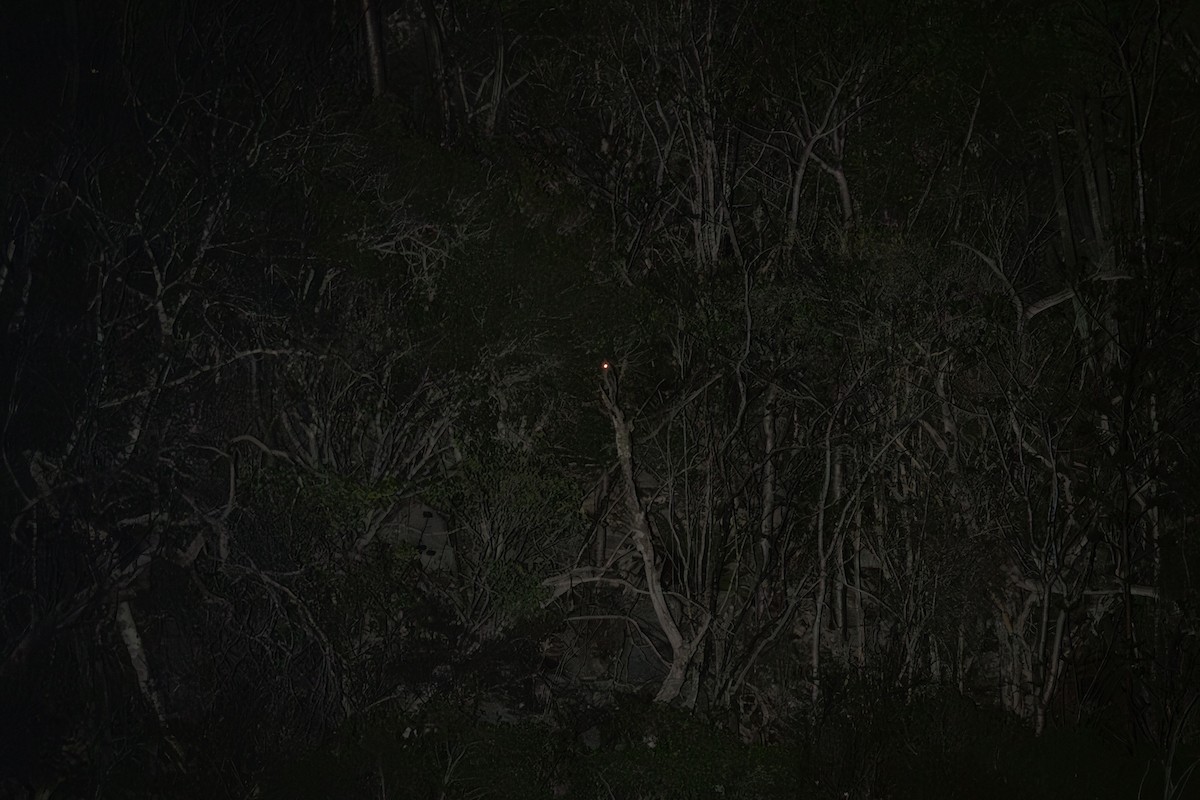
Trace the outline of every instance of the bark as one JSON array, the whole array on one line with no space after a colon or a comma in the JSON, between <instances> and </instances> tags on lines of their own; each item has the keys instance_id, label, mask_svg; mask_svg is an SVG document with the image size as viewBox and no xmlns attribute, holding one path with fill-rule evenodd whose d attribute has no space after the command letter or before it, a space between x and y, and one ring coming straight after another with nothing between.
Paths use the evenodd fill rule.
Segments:
<instances>
[{"instance_id":1,"label":"bark","mask_svg":"<svg viewBox=\"0 0 1200 800\"><path fill-rule=\"evenodd\" d=\"M506 53L505 34L502 15L498 3L494 11L496 30L496 62L493 70L491 94L487 116L484 128L484 135L490 138L494 135L499 118L501 104L504 96L507 82L506 67Z\"/></svg>"},{"instance_id":2,"label":"bark","mask_svg":"<svg viewBox=\"0 0 1200 800\"><path fill-rule=\"evenodd\" d=\"M787 202L787 215L786 230L783 243L785 264L789 264L798 239L798 231L799 215L803 186L808 164L815 140L810 139L806 144L793 170L791 187Z\"/></svg>"},{"instance_id":3,"label":"bark","mask_svg":"<svg viewBox=\"0 0 1200 800\"><path fill-rule=\"evenodd\" d=\"M1035 720L1035 734L1040 736L1044 732L1045 726L1046 713L1054 694L1057 684L1060 671L1063 638L1066 620L1066 610L1059 610L1057 617L1053 642L1044 669L1044 677L1042 689L1039 696Z\"/></svg>"},{"instance_id":4,"label":"bark","mask_svg":"<svg viewBox=\"0 0 1200 800\"><path fill-rule=\"evenodd\" d=\"M1135 193L1136 241L1143 276L1147 274L1149 265L1146 187L1146 178L1143 147L1146 131L1146 125L1153 102L1153 83L1157 78L1156 74L1151 76L1152 88L1144 110L1132 68L1126 60L1123 47L1118 47L1125 76L1131 127L1131 153L1133 161L1133 178ZM1157 66L1157 54L1154 65Z\"/></svg>"},{"instance_id":5,"label":"bark","mask_svg":"<svg viewBox=\"0 0 1200 800\"><path fill-rule=\"evenodd\" d=\"M762 491L762 504L763 508L760 533L760 555L761 561L760 570L764 572L769 568L774 529L776 478L775 450L776 444L775 406L778 390L776 384L771 384L768 389L764 404L763 417L764 447L764 461Z\"/></svg>"},{"instance_id":6,"label":"bark","mask_svg":"<svg viewBox=\"0 0 1200 800\"><path fill-rule=\"evenodd\" d=\"M369 76L372 89L372 95L376 100L389 94L386 73L386 50L381 15L377 0L361 0L361 5L367 52Z\"/></svg>"},{"instance_id":7,"label":"bark","mask_svg":"<svg viewBox=\"0 0 1200 800\"><path fill-rule=\"evenodd\" d=\"M157 688L129 601L123 600L117 603L115 622L123 642L137 681L140 692L153 712L162 730L168 730L168 720L164 703Z\"/></svg>"},{"instance_id":8,"label":"bark","mask_svg":"<svg viewBox=\"0 0 1200 800\"><path fill-rule=\"evenodd\" d=\"M1059 237L1062 259L1067 268L1072 281L1078 277L1075 240L1069 215L1066 192L1066 182L1061 155L1061 149L1057 131L1052 131L1050 137L1050 151L1056 213L1059 227Z\"/></svg>"},{"instance_id":9,"label":"bark","mask_svg":"<svg viewBox=\"0 0 1200 800\"><path fill-rule=\"evenodd\" d=\"M835 452L835 447L832 442L832 432L835 416L831 408L825 434L825 462L823 482L816 525L817 531L817 583L814 593L814 616L811 634L810 657L811 700L815 707L821 699L821 682L820 678L821 652L820 648L824 606L828 574L827 565L827 557L825 552L827 509L835 495Z\"/></svg>"},{"instance_id":10,"label":"bark","mask_svg":"<svg viewBox=\"0 0 1200 800\"><path fill-rule=\"evenodd\" d=\"M450 87L450 74L447 61L445 35L433 0L421 0L421 4L424 21L427 57L440 117L439 122L443 142L453 141L454 136L454 121Z\"/></svg>"},{"instance_id":11,"label":"bark","mask_svg":"<svg viewBox=\"0 0 1200 800\"><path fill-rule=\"evenodd\" d=\"M1092 229L1092 256L1101 274L1111 273L1114 268L1112 247L1109 241L1111 222L1108 216L1106 199L1102 198L1102 187L1106 193L1108 176L1098 170L1103 166L1103 158L1094 156L1094 150L1103 148L1102 130L1090 130L1084 101L1079 101L1074 110L1077 143L1079 148L1080 170L1083 178Z\"/></svg>"},{"instance_id":12,"label":"bark","mask_svg":"<svg viewBox=\"0 0 1200 800\"><path fill-rule=\"evenodd\" d=\"M601 395L613 426L616 448L622 473L631 538L641 561L647 590L656 619L671 649L668 671L655 698L656 702L670 703L678 696L687 676L687 670L698 645L706 634L711 617L706 615L694 636L686 637L670 608L663 588L657 554L647 514L638 490L632 456L631 425L624 415L616 389L616 379L611 370L606 370L606 383Z\"/></svg>"},{"instance_id":13,"label":"bark","mask_svg":"<svg viewBox=\"0 0 1200 800\"><path fill-rule=\"evenodd\" d=\"M848 628L847 623L847 584L845 568L845 542L843 537L839 536L834 547L835 557L833 564L834 575L833 590L831 602L835 629L837 634L836 643L840 656L848 659L849 650L846 646Z\"/></svg>"}]
</instances>

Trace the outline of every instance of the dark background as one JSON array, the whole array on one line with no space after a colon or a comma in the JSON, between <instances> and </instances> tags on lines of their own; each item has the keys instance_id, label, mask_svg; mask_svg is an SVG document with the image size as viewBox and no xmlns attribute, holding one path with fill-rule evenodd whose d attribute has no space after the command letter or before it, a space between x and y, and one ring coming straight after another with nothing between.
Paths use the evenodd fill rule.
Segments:
<instances>
[{"instance_id":1,"label":"dark background","mask_svg":"<svg viewBox=\"0 0 1200 800\"><path fill-rule=\"evenodd\" d=\"M0 795L7 797L1195 797L1186 779L1199 758L1200 338L1200 12L1189 2L882 2L218 0L14 1L0 10L0 509Z\"/></svg>"}]
</instances>

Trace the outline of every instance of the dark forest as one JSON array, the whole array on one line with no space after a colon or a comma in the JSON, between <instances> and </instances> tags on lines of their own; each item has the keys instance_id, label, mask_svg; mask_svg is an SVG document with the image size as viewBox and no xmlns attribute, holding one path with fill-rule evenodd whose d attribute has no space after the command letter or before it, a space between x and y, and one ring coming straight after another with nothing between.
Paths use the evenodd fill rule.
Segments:
<instances>
[{"instance_id":1,"label":"dark forest","mask_svg":"<svg viewBox=\"0 0 1200 800\"><path fill-rule=\"evenodd\" d=\"M8 0L0 17L0 798L83 798L674 798L1184 800L1200 790L1200 415L1200 4L1170 0Z\"/></svg>"}]
</instances>

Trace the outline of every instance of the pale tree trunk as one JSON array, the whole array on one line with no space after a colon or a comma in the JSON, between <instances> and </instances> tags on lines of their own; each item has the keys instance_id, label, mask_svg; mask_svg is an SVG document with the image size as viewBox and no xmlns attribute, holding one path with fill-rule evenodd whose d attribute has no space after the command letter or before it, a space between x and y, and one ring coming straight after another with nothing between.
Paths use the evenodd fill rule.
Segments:
<instances>
[{"instance_id":1,"label":"pale tree trunk","mask_svg":"<svg viewBox=\"0 0 1200 800\"><path fill-rule=\"evenodd\" d=\"M1066 611L1061 609L1058 613L1053 641L1050 652L1047 657L1048 660L1043 669L1044 677L1042 689L1038 698L1035 720L1035 734L1040 736L1044 732L1046 713L1055 690L1059 674L1062 650L1062 643L1066 620Z\"/></svg>"},{"instance_id":2,"label":"pale tree trunk","mask_svg":"<svg viewBox=\"0 0 1200 800\"><path fill-rule=\"evenodd\" d=\"M605 375L605 385L601 395L613 426L617 453L622 473L632 541L641 560L649 598L657 621L671 649L671 658L668 671L655 698L656 702L669 703L678 697L686 679L689 666L698 646L704 640L711 618L706 615L693 635L686 636L670 610L663 587L654 541L647 514L639 495L632 458L631 427L620 406L617 390L617 381L610 368Z\"/></svg>"},{"instance_id":3,"label":"pale tree trunk","mask_svg":"<svg viewBox=\"0 0 1200 800\"><path fill-rule=\"evenodd\" d=\"M424 22L429 67L434 86L440 116L441 134L443 141L451 141L454 137L455 123L449 85L449 73L445 48L445 35L433 0L420 0Z\"/></svg>"},{"instance_id":4,"label":"pale tree trunk","mask_svg":"<svg viewBox=\"0 0 1200 800\"><path fill-rule=\"evenodd\" d=\"M127 652L136 677L141 694L154 713L164 740L171 750L171 754L177 763L183 760L182 748L171 734L165 706L154 679L129 601L121 599L116 606L115 622Z\"/></svg>"},{"instance_id":5,"label":"pale tree trunk","mask_svg":"<svg viewBox=\"0 0 1200 800\"><path fill-rule=\"evenodd\" d=\"M810 648L811 699L815 706L821 699L821 683L820 676L821 654L820 646L823 623L823 614L828 576L826 548L826 535L827 507L832 503L837 491L836 483L839 477L840 467L832 440L832 431L835 419L834 411L830 408L830 415L825 434L826 456L823 483L817 518L817 584L814 594L814 612Z\"/></svg>"},{"instance_id":6,"label":"pale tree trunk","mask_svg":"<svg viewBox=\"0 0 1200 800\"><path fill-rule=\"evenodd\" d=\"M386 53L381 16L377 0L361 0L362 17L368 61L368 67L373 97L378 99L388 94L388 88L386 74Z\"/></svg>"},{"instance_id":7,"label":"pale tree trunk","mask_svg":"<svg viewBox=\"0 0 1200 800\"><path fill-rule=\"evenodd\" d=\"M494 135L499 118L501 104L503 100L507 83L506 68L506 49L503 19L498 3L494 10L494 18L497 31L496 54L496 60L493 72L491 92L488 111L484 128L484 135L489 138Z\"/></svg>"},{"instance_id":8,"label":"pale tree trunk","mask_svg":"<svg viewBox=\"0 0 1200 800\"><path fill-rule=\"evenodd\" d=\"M1031 708L1029 693L1033 683L1033 676L1028 643L1025 638L1025 631L1038 595L1028 594L1014 615L1008 598L992 598L997 611L996 623L1000 660L998 672L1002 707L1024 720L1029 721Z\"/></svg>"},{"instance_id":9,"label":"pale tree trunk","mask_svg":"<svg viewBox=\"0 0 1200 800\"><path fill-rule=\"evenodd\" d=\"M960 694L965 694L966 688L965 678L967 671L965 629L965 624L964 620L960 618L957 632L956 645L955 671L958 690Z\"/></svg>"},{"instance_id":10,"label":"pale tree trunk","mask_svg":"<svg viewBox=\"0 0 1200 800\"><path fill-rule=\"evenodd\" d=\"M832 130L830 137L830 149L832 153L832 159L826 160L819 157L814 153L812 157L819 167L832 177L837 189L839 205L841 212L843 234L854 226L856 216L848 180L843 166L845 126Z\"/></svg>"},{"instance_id":11,"label":"pale tree trunk","mask_svg":"<svg viewBox=\"0 0 1200 800\"><path fill-rule=\"evenodd\" d=\"M133 667L140 691L143 697L154 712L157 720L165 730L167 726L167 718L165 708L152 675L143 645L129 601L123 600L116 605L116 624Z\"/></svg>"},{"instance_id":12,"label":"pale tree trunk","mask_svg":"<svg viewBox=\"0 0 1200 800\"><path fill-rule=\"evenodd\" d=\"M1101 273L1111 274L1115 269L1114 250L1109 240L1109 232L1112 228L1108 192L1108 177L1103 154L1104 143L1102 127L1094 127L1087 111L1089 101L1083 100L1073 104L1072 114L1074 118L1080 166L1092 230L1090 241L1092 259Z\"/></svg>"},{"instance_id":13,"label":"pale tree trunk","mask_svg":"<svg viewBox=\"0 0 1200 800\"><path fill-rule=\"evenodd\" d=\"M845 542L843 537L838 536L834 546L836 556L833 564L834 578L831 600L834 626L837 635L834 646L837 651L835 655L849 663L849 649L846 645L848 632L846 607L847 593L847 585L845 569Z\"/></svg>"},{"instance_id":14,"label":"pale tree trunk","mask_svg":"<svg viewBox=\"0 0 1200 800\"><path fill-rule=\"evenodd\" d=\"M1077 262L1074 236L1068 208L1066 190L1066 177L1062 163L1061 148L1057 131L1052 131L1050 137L1051 172L1053 181L1056 215L1058 223L1062 259L1072 280L1077 276Z\"/></svg>"},{"instance_id":15,"label":"pale tree trunk","mask_svg":"<svg viewBox=\"0 0 1200 800\"><path fill-rule=\"evenodd\" d=\"M774 530L776 475L775 454L776 442L775 403L778 393L778 387L772 383L768 388L763 411L764 459L762 494L762 514L760 534L760 572L769 568ZM765 606L761 610L765 612Z\"/></svg>"},{"instance_id":16,"label":"pale tree trunk","mask_svg":"<svg viewBox=\"0 0 1200 800\"><path fill-rule=\"evenodd\" d=\"M918 527L914 512L902 508L899 515L904 532L904 567L905 583L899 628L903 647L904 657L900 673L900 680L905 689L906 695L910 695L915 681L917 639L920 630L915 623L918 614L917 579L917 572L920 561L919 543L914 541L915 531ZM907 495L915 495L918 490L915 466L909 473Z\"/></svg>"},{"instance_id":17,"label":"pale tree trunk","mask_svg":"<svg viewBox=\"0 0 1200 800\"><path fill-rule=\"evenodd\" d=\"M863 541L862 514L861 509L856 513L853 545L854 577L854 595L856 614L856 629L853 650L854 665L861 670L865 665L867 626L865 615L865 600L863 588ZM881 502L879 496L880 489L876 486L872 488L872 502L874 506L876 518L873 523L876 527L877 541L881 538L882 524L879 508Z\"/></svg>"},{"instance_id":18,"label":"pale tree trunk","mask_svg":"<svg viewBox=\"0 0 1200 800\"><path fill-rule=\"evenodd\" d=\"M785 263L792 257L798 241L801 202L809 161L813 162L834 179L842 218L842 234L853 224L854 212L849 183L841 164L844 157L844 130L849 114L848 103L861 99L857 92L862 88L861 78L856 84L853 80L852 69L839 72L831 72L816 80L820 90L829 92L822 111L809 104L806 91L788 103L794 107L793 122L788 132L795 143L788 157L788 178L786 195L782 202L785 222L782 244ZM823 143L823 150L828 157L823 159L817 150L818 143Z\"/></svg>"},{"instance_id":19,"label":"pale tree trunk","mask_svg":"<svg viewBox=\"0 0 1200 800\"><path fill-rule=\"evenodd\" d=\"M1135 195L1136 234L1135 239L1140 261L1142 276L1146 275L1149 265L1146 187L1147 180L1144 161L1144 142L1158 78L1157 69L1158 59L1156 55L1151 62L1151 85L1143 103L1143 97L1139 90L1135 76L1136 65L1129 62L1123 46L1117 46L1116 50L1124 75L1128 100L1128 112L1130 117L1131 137L1130 147L1133 164L1133 180Z\"/></svg>"},{"instance_id":20,"label":"pale tree trunk","mask_svg":"<svg viewBox=\"0 0 1200 800\"><path fill-rule=\"evenodd\" d=\"M799 216L804 180L815 139L809 138L796 164L792 169L792 180L789 194L787 199L786 212L787 218L784 239L784 252L785 264L789 264L797 242L799 233Z\"/></svg>"}]
</instances>

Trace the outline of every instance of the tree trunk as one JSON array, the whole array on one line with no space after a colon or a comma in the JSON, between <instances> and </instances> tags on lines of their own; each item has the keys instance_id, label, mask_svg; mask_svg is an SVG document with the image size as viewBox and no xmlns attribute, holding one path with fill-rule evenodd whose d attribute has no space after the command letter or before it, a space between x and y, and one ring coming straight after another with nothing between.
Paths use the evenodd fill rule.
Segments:
<instances>
[{"instance_id":1,"label":"tree trunk","mask_svg":"<svg viewBox=\"0 0 1200 800\"><path fill-rule=\"evenodd\" d=\"M443 142L453 141L455 128L449 83L450 79L445 50L445 36L433 0L422 0L421 5L423 14L427 52L427 58L437 100L439 114L440 132Z\"/></svg>"},{"instance_id":2,"label":"tree trunk","mask_svg":"<svg viewBox=\"0 0 1200 800\"><path fill-rule=\"evenodd\" d=\"M388 94L388 88L386 74L386 50L383 33L382 21L377 0L361 0L362 16L366 42L369 75L373 98L378 99Z\"/></svg>"},{"instance_id":3,"label":"tree trunk","mask_svg":"<svg viewBox=\"0 0 1200 800\"><path fill-rule=\"evenodd\" d=\"M630 424L625 417L619 403L616 378L610 371L606 371L602 397L613 426L617 453L622 472L632 540L641 560L648 593L656 619L671 649L671 660L668 672L655 698L656 702L670 703L678 696L687 676L687 670L698 643L702 642L712 617L706 617L694 634L686 639L668 604L662 584L653 537L646 511L640 499L632 459Z\"/></svg>"},{"instance_id":4,"label":"tree trunk","mask_svg":"<svg viewBox=\"0 0 1200 800\"><path fill-rule=\"evenodd\" d=\"M165 707L155 685L129 601L122 601L117 604L116 615L116 625L124 643L142 695L154 712L159 722L165 727L166 723Z\"/></svg>"},{"instance_id":5,"label":"tree trunk","mask_svg":"<svg viewBox=\"0 0 1200 800\"><path fill-rule=\"evenodd\" d=\"M817 522L817 584L814 594L814 612L810 646L811 700L815 707L821 697L820 665L821 661L820 643L823 624L823 613L828 577L826 547L826 511L836 493L835 485L838 469L832 441L832 433L835 417L834 410L830 409L830 416L825 435L826 455L823 485L819 504Z\"/></svg>"},{"instance_id":6,"label":"tree trunk","mask_svg":"<svg viewBox=\"0 0 1200 800\"><path fill-rule=\"evenodd\" d=\"M1059 674L1062 649L1062 643L1066 620L1066 611L1061 609L1058 613L1052 646L1044 668L1044 680L1041 692L1039 696L1035 720L1035 734L1039 736L1044 732L1046 713L1055 690Z\"/></svg>"}]
</instances>

